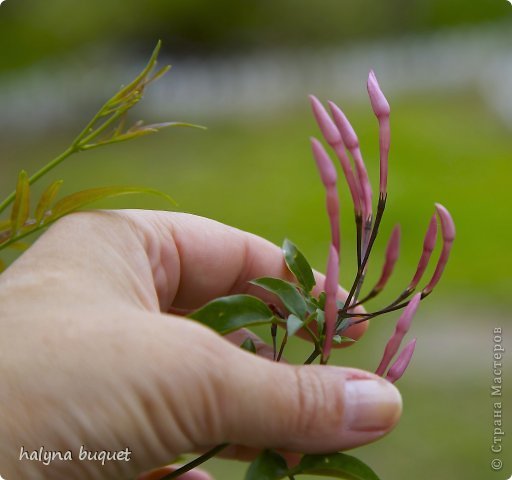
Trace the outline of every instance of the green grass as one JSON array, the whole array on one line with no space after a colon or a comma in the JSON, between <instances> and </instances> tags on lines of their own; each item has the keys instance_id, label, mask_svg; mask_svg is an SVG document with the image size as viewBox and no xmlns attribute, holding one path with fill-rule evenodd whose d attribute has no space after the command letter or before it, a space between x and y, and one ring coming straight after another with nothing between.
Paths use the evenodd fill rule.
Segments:
<instances>
[{"instance_id":1,"label":"green grass","mask_svg":"<svg viewBox=\"0 0 512 480\"><path fill-rule=\"evenodd\" d=\"M421 248L421 241L436 200L448 206L457 225L457 237L451 261L438 291L422 307L422 327L419 334L419 359L401 385L405 401L405 415L397 430L385 440L356 452L387 480L414 478L418 480L504 478L493 474L488 466L490 433L488 350L492 325L505 326L506 318L496 313L511 306L512 257L509 253L512 237L512 227L506 212L512 175L512 137L469 92L456 97L393 99L393 140L388 207L369 278L377 277L387 236L396 221L402 224L403 237L402 252L390 295L399 292L413 273ZM317 269L324 270L329 233L324 207L324 194L310 154L309 136L319 134L304 103L304 107L259 119L235 119L230 122L211 122L208 131L173 130L136 142L78 155L59 168L52 178L65 178L64 192L95 186L127 183L159 188L178 200L180 210L209 217L255 233L280 244L286 236L298 244ZM30 142L13 139L4 142L0 191L9 193L20 167L31 171L66 147L70 135L61 134ZM389 321L375 325L366 340L335 357L336 363L374 368L393 323ZM370 174L376 185L378 178L378 148L376 123L369 109L348 106L347 111L358 131ZM343 226L342 283L348 284L354 272L354 234L349 195L342 180ZM102 203L107 207L167 208L161 201L141 196ZM214 460L210 466L219 479L243 479L244 465ZM465 360L441 365L429 359L443 358L455 339L458 346L454 354ZM302 361L310 350L301 342L287 355L294 361ZM477 355L482 366L477 372L467 371L464 363ZM448 321L450 325L456 339L441 337ZM438 332L441 340L431 340L430 332ZM470 333L482 328L484 338ZM443 313L448 305L453 315Z\"/></svg>"}]
</instances>

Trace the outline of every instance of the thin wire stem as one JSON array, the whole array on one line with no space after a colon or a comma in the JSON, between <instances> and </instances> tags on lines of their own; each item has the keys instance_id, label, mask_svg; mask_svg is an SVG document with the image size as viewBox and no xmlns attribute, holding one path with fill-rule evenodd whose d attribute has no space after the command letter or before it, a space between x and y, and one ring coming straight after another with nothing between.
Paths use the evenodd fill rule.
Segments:
<instances>
[{"instance_id":1,"label":"thin wire stem","mask_svg":"<svg viewBox=\"0 0 512 480\"><path fill-rule=\"evenodd\" d=\"M337 324L338 328L348 310L352 307L351 303L357 290L361 288L360 282L364 277L365 268L367 263L379 229L380 224L385 208L387 196L381 195L379 199L378 207L374 225L371 234L364 256L362 263L358 270L352 286L344 306L339 313L339 318Z\"/></svg>"},{"instance_id":2,"label":"thin wire stem","mask_svg":"<svg viewBox=\"0 0 512 480\"><path fill-rule=\"evenodd\" d=\"M227 443L223 443L213 448L185 465L170 473L160 478L160 480L170 480L174 479L187 472L193 469L215 456L230 445Z\"/></svg>"}]
</instances>

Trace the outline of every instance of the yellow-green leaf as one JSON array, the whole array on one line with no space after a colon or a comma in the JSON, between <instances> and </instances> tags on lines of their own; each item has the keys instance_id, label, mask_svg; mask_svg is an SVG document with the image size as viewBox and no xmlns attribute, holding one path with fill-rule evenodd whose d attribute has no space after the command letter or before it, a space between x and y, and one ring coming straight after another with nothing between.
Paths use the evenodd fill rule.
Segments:
<instances>
[{"instance_id":1,"label":"yellow-green leaf","mask_svg":"<svg viewBox=\"0 0 512 480\"><path fill-rule=\"evenodd\" d=\"M61 187L63 180L57 180L48 186L41 196L36 208L35 217L36 223L39 224L43 218L45 213L49 210L52 203Z\"/></svg>"},{"instance_id":2,"label":"yellow-green leaf","mask_svg":"<svg viewBox=\"0 0 512 480\"><path fill-rule=\"evenodd\" d=\"M26 171L22 170L19 174L16 189L15 198L11 212L11 221L12 235L15 235L23 226L29 215L30 203L30 196L28 175Z\"/></svg>"},{"instance_id":3,"label":"yellow-green leaf","mask_svg":"<svg viewBox=\"0 0 512 480\"><path fill-rule=\"evenodd\" d=\"M51 214L45 223L53 221L69 213L77 210L91 203L102 199L130 194L144 194L155 195L163 198L171 203L175 204L174 200L169 195L154 189L135 186L111 186L109 187L102 187L89 189L72 194L65 197L58 201L52 209Z\"/></svg>"}]
</instances>

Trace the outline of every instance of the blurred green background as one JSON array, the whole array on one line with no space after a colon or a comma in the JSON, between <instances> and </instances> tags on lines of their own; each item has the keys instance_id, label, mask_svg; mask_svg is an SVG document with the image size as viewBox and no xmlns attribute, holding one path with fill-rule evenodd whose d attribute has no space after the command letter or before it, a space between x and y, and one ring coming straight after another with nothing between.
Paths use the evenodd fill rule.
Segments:
<instances>
[{"instance_id":1,"label":"blurred green background","mask_svg":"<svg viewBox=\"0 0 512 480\"><path fill-rule=\"evenodd\" d=\"M510 35L512 8L505 0L471 2L459 0L322 1L286 0L252 2L188 0L109 0L69 1L7 0L0 8L0 149L2 197L12 190L19 168L32 172L63 149L104 99L143 65L157 39L163 39L162 61L174 63L174 68L139 111L146 120L186 120L208 125L208 131L174 129L133 142L74 156L50 176L65 179L64 192L102 185L135 183L160 189L178 199L179 210L205 216L253 232L280 244L286 236L296 242L317 269L324 270L329 233L324 207L324 194L310 154L309 137L320 135L309 111L306 93L318 92L323 100L332 98L343 107L358 132L371 179L378 181L378 134L376 122L364 97L367 70L374 66L393 108L393 137L388 208L369 274L370 283L378 276L387 235L396 222L402 223L402 251L390 291L368 307L378 306L403 289L415 269L424 233L436 200L449 207L457 225L457 238L449 266L439 288L422 306L412 329L419 342L414 362L401 384L405 405L403 419L395 431L383 441L353 452L373 466L383 479L505 479L512 471L512 441L505 437L504 471L497 473L490 470L492 425L490 393L493 327L503 327L509 353L512 336L509 332L512 283L512 229L509 210L512 173L512 121ZM377 319L363 342L335 355L334 362L374 370L395 319ZM348 285L354 273L354 234L349 197L342 182L343 226L342 284ZM243 478L244 464L215 460L207 467L220 479ZM168 208L157 199L134 197L104 202L104 207ZM287 356L299 363L308 353L308 347L298 340ZM512 390L506 385L503 401L511 407Z\"/></svg>"}]
</instances>

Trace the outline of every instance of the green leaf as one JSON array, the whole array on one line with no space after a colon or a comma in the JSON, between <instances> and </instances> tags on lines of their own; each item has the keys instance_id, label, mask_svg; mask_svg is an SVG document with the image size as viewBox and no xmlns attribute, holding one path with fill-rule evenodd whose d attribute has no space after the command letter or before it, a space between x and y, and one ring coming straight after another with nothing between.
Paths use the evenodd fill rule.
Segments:
<instances>
[{"instance_id":1,"label":"green leaf","mask_svg":"<svg viewBox=\"0 0 512 480\"><path fill-rule=\"evenodd\" d=\"M41 196L35 211L35 216L36 224L38 224L42 221L45 214L50 208L53 201L56 197L62 185L63 180L57 180L48 186L45 190Z\"/></svg>"},{"instance_id":2,"label":"green leaf","mask_svg":"<svg viewBox=\"0 0 512 480\"><path fill-rule=\"evenodd\" d=\"M309 293L315 285L315 279L310 265L304 256L290 240L286 239L285 240L282 247L285 261L289 269L295 276L297 280L307 293Z\"/></svg>"},{"instance_id":3,"label":"green leaf","mask_svg":"<svg viewBox=\"0 0 512 480\"><path fill-rule=\"evenodd\" d=\"M78 192L67 196L58 201L52 209L51 214L45 222L53 221L71 212L79 209L91 203L102 199L129 194L149 194L162 197L173 204L174 200L166 194L156 190L148 188L133 186L112 186L110 187L104 187L94 188Z\"/></svg>"},{"instance_id":4,"label":"green leaf","mask_svg":"<svg viewBox=\"0 0 512 480\"><path fill-rule=\"evenodd\" d=\"M30 207L30 190L28 176L26 171L22 170L19 174L16 189L15 198L11 212L11 232L13 237L18 233L28 219Z\"/></svg>"},{"instance_id":5,"label":"green leaf","mask_svg":"<svg viewBox=\"0 0 512 480\"><path fill-rule=\"evenodd\" d=\"M318 307L323 310L325 309L326 295L326 293L325 292L321 292L318 298ZM338 307L339 309L339 306Z\"/></svg>"},{"instance_id":6,"label":"green leaf","mask_svg":"<svg viewBox=\"0 0 512 480\"><path fill-rule=\"evenodd\" d=\"M348 480L379 480L379 478L371 468L357 458L341 453L336 453L325 455L304 455L298 466L293 469L293 475L304 474L326 476Z\"/></svg>"},{"instance_id":7,"label":"green leaf","mask_svg":"<svg viewBox=\"0 0 512 480\"><path fill-rule=\"evenodd\" d=\"M352 321L351 318L346 318L344 319L343 319L336 331L339 335L350 327Z\"/></svg>"},{"instance_id":8,"label":"green leaf","mask_svg":"<svg viewBox=\"0 0 512 480\"><path fill-rule=\"evenodd\" d=\"M255 297L248 295L234 295L219 298L210 302L200 309L189 315L189 317L198 321L218 332L218 333L225 334L241 328L254 325L271 323L274 319L272 311L269 308L263 301Z\"/></svg>"},{"instance_id":9,"label":"green leaf","mask_svg":"<svg viewBox=\"0 0 512 480\"><path fill-rule=\"evenodd\" d=\"M321 335L324 329L325 321L325 315L323 310L318 309L316 312L316 316L317 328L318 334Z\"/></svg>"},{"instance_id":10,"label":"green leaf","mask_svg":"<svg viewBox=\"0 0 512 480\"><path fill-rule=\"evenodd\" d=\"M304 299L297 289L296 286L286 281L277 278L263 277L251 281L250 283L261 287L279 297L288 310L297 316L301 319L305 317L307 310L306 304Z\"/></svg>"},{"instance_id":11,"label":"green leaf","mask_svg":"<svg viewBox=\"0 0 512 480\"><path fill-rule=\"evenodd\" d=\"M334 335L332 341L337 344L348 343L354 343L355 341L355 340L349 337L337 335Z\"/></svg>"},{"instance_id":12,"label":"green leaf","mask_svg":"<svg viewBox=\"0 0 512 480\"><path fill-rule=\"evenodd\" d=\"M265 450L251 463L246 473L244 480L279 480L287 476L288 472L286 461L277 453L269 450Z\"/></svg>"},{"instance_id":13,"label":"green leaf","mask_svg":"<svg viewBox=\"0 0 512 480\"><path fill-rule=\"evenodd\" d=\"M256 353L257 352L256 347L252 339L251 338L247 338L240 346L240 348L241 348L252 353Z\"/></svg>"},{"instance_id":14,"label":"green leaf","mask_svg":"<svg viewBox=\"0 0 512 480\"><path fill-rule=\"evenodd\" d=\"M303 327L304 323L302 320L293 314L290 314L287 320L287 328L288 336L293 336L299 329Z\"/></svg>"}]
</instances>

